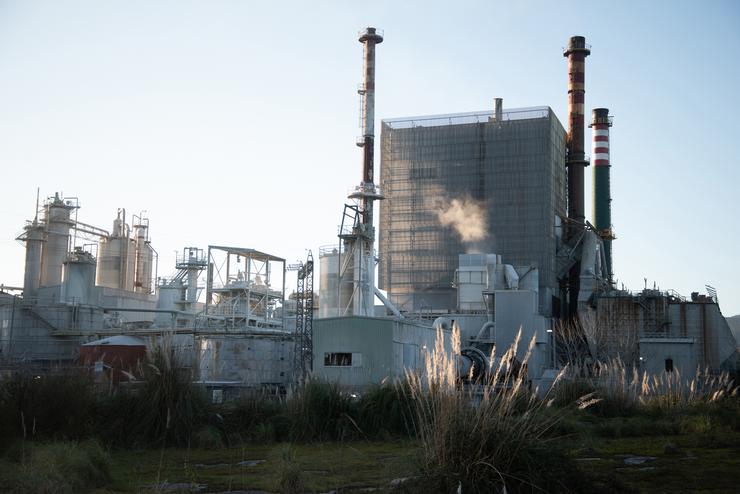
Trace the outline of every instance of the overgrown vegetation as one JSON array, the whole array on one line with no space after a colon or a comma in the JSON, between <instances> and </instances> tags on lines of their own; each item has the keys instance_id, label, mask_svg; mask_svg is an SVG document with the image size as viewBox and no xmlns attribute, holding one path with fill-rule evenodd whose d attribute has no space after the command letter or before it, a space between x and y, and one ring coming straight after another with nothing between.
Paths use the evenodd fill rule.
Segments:
<instances>
[{"instance_id":1,"label":"overgrown vegetation","mask_svg":"<svg viewBox=\"0 0 740 494\"><path fill-rule=\"evenodd\" d=\"M6 457L13 467L3 480L3 491L28 494L40 494L55 493L62 494L83 492L91 488L105 486L111 479L110 456L96 440L88 440L80 443L64 441L50 443L35 443L24 441L16 442L6 453Z\"/></svg>"},{"instance_id":2,"label":"overgrown vegetation","mask_svg":"<svg viewBox=\"0 0 740 494\"><path fill-rule=\"evenodd\" d=\"M655 376L642 375L617 360L595 366L589 375L564 369L548 397L540 398L529 387L521 368L526 368L531 344L520 366L514 365L518 342L501 358L492 359L487 386L461 385L456 376L458 361L445 353L442 340L427 358L425 377L410 373L402 383L381 383L358 396L344 392L337 385L312 379L283 398L258 392L221 405L209 404L169 342L153 349L136 373L137 385L113 390L97 390L87 376L77 373L19 374L0 384L0 452L7 470L2 480L15 492L81 492L110 481L107 449L159 448L164 460L166 447L184 447L217 452L225 449L288 442L292 446L277 445L271 476L260 486L289 493L321 488L306 471L311 455L295 456L296 447L321 448L320 444L350 444L354 441L399 441L418 452L417 471L404 462L408 479L397 489L420 492L496 492L591 492L596 485L603 493L630 490L611 477L575 461L580 451L605 442L671 437L671 443L707 448L737 447L740 436L740 401L737 388L727 375L713 376L701 371L685 377L676 371ZM453 353L460 350L459 335L454 332ZM186 481L196 474L188 469Z\"/></svg>"},{"instance_id":3,"label":"overgrown vegetation","mask_svg":"<svg viewBox=\"0 0 740 494\"><path fill-rule=\"evenodd\" d=\"M415 426L422 448L422 485L429 492L453 492L459 485L463 492L576 492L584 481L574 463L556 441L552 432L560 416L548 406L552 401L539 399L528 389L526 374L517 371L520 367L513 365L518 350L519 338L501 359L492 359L489 371L491 386L472 386L461 388L457 376L457 360L445 353L439 334L437 348L426 359L427 374L425 378L412 374L408 375L415 413ZM452 336L453 354L459 354L459 332L454 330ZM532 340L521 365L526 366L534 344Z\"/></svg>"},{"instance_id":4,"label":"overgrown vegetation","mask_svg":"<svg viewBox=\"0 0 740 494\"><path fill-rule=\"evenodd\" d=\"M62 372L42 375L25 372L16 375L0 384L0 437L8 442L20 437L44 439L77 439L89 436L94 430L95 413L97 396L90 380L78 373L70 372Z\"/></svg>"}]
</instances>

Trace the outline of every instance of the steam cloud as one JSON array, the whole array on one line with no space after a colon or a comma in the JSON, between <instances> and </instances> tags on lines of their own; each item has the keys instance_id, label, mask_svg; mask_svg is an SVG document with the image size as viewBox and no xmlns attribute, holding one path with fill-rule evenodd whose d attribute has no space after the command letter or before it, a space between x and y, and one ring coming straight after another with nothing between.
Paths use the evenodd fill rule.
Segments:
<instances>
[{"instance_id":1,"label":"steam cloud","mask_svg":"<svg viewBox=\"0 0 740 494\"><path fill-rule=\"evenodd\" d=\"M445 226L452 226L464 243L474 243L483 241L487 237L486 220L486 211L480 203L470 198L463 198L461 199L453 199L449 206L440 208L437 213L440 223Z\"/></svg>"}]
</instances>

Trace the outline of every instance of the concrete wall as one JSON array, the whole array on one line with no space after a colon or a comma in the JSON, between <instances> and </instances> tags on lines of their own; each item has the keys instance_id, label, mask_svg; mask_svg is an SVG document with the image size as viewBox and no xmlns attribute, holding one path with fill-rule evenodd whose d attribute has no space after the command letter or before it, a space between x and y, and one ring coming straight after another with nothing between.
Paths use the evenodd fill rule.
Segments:
<instances>
[{"instance_id":1,"label":"concrete wall","mask_svg":"<svg viewBox=\"0 0 740 494\"><path fill-rule=\"evenodd\" d=\"M313 372L315 376L350 387L360 387L373 383L377 383L394 374L393 337L393 321L389 319L358 317L340 317L314 320L313 334L314 364ZM325 365L325 360L330 353L353 353L353 366L339 366ZM356 359L359 354L360 360Z\"/></svg>"},{"instance_id":2,"label":"concrete wall","mask_svg":"<svg viewBox=\"0 0 740 494\"><path fill-rule=\"evenodd\" d=\"M13 297L3 297L0 301L0 359L16 362L29 362L34 361L59 364L75 358L79 350L79 345L88 339L84 336L60 336L54 333L59 329L88 332L99 331L103 328L103 313L99 308L88 306L74 306L56 303L47 305L39 305L35 303L24 302L22 298L16 298L13 304Z\"/></svg>"},{"instance_id":3,"label":"concrete wall","mask_svg":"<svg viewBox=\"0 0 740 494\"><path fill-rule=\"evenodd\" d=\"M226 381L237 382L250 387L258 387L269 384L290 384L292 376L294 344L293 337L286 332L286 336L238 335L218 335L200 336L195 339L195 349L199 367L199 380L210 381Z\"/></svg>"},{"instance_id":4,"label":"concrete wall","mask_svg":"<svg viewBox=\"0 0 740 494\"><path fill-rule=\"evenodd\" d=\"M666 359L671 359L673 363L673 368L680 371L684 375L689 375L693 374L700 362L696 351L698 346L694 338L644 338L640 340L640 369L646 371L651 374L657 374L662 373L666 369L665 365Z\"/></svg>"},{"instance_id":5,"label":"concrete wall","mask_svg":"<svg viewBox=\"0 0 740 494\"><path fill-rule=\"evenodd\" d=\"M530 377L539 377L547 367L551 367L551 357L550 336L547 332L549 325L548 319L538 314L538 297L536 292L529 290L496 290L495 295L495 340L498 357L504 354L513 344L517 335L521 330L521 335L516 358L522 360L525 356L531 340L535 338L535 345L528 362L528 372Z\"/></svg>"},{"instance_id":6,"label":"concrete wall","mask_svg":"<svg viewBox=\"0 0 740 494\"><path fill-rule=\"evenodd\" d=\"M362 317L340 317L314 320L314 376L339 384L345 387L358 389L371 384L378 384L384 380L402 378L405 374L406 370L424 372L425 354L433 350L436 342L436 331L430 327L415 322L391 319ZM325 365L331 354L338 353L352 354L352 365ZM448 352L450 347L450 334L446 332L445 341Z\"/></svg>"},{"instance_id":7,"label":"concrete wall","mask_svg":"<svg viewBox=\"0 0 740 494\"><path fill-rule=\"evenodd\" d=\"M718 305L710 300L687 301L652 290L648 290L639 294L623 294L598 298L596 324L606 354L622 347L635 346L635 352L624 351L621 356L627 363L633 359L641 368L650 372L664 372L667 358L673 360L673 367L684 373L693 373L697 367L715 372L720 371L736 350L737 344L725 319L722 315Z\"/></svg>"}]
</instances>

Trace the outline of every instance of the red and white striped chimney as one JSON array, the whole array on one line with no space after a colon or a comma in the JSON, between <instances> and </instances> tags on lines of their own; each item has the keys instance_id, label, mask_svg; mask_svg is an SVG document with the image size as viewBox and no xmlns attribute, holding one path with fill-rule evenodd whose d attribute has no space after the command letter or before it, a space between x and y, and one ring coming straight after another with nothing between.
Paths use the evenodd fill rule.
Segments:
<instances>
[{"instance_id":1,"label":"red and white striped chimney","mask_svg":"<svg viewBox=\"0 0 740 494\"><path fill-rule=\"evenodd\" d=\"M610 169L610 155L609 128L612 126L608 108L595 108L593 112L591 127L593 134L592 160L594 164L593 171L593 195L594 213L593 218L594 226L604 242L604 247L608 271L608 278L612 280L612 255L611 242L615 238L612 231L611 216Z\"/></svg>"},{"instance_id":2,"label":"red and white striped chimney","mask_svg":"<svg viewBox=\"0 0 740 494\"><path fill-rule=\"evenodd\" d=\"M594 166L609 166L609 128L611 125L608 116L608 109L602 108L593 109L593 121L590 126L593 130L593 140L592 155L591 159Z\"/></svg>"}]
</instances>

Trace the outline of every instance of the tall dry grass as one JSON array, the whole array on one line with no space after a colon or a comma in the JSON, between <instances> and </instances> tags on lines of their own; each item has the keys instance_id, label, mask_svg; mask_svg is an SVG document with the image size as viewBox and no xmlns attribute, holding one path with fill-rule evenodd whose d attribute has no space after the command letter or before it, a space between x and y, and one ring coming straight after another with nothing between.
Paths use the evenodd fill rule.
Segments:
<instances>
[{"instance_id":1,"label":"tall dry grass","mask_svg":"<svg viewBox=\"0 0 740 494\"><path fill-rule=\"evenodd\" d=\"M534 338L530 343L520 366L514 365L520 341L520 334L501 358L490 358L488 385L462 386L458 378L460 347L460 334L456 327L452 332L451 353L445 350L444 334L438 332L435 349L426 356L426 376L408 373L406 377L414 408L414 427L422 446L421 469L426 489L447 493L461 485L463 492L564 492L578 491L579 475L574 465L560 448L552 432L561 415L550 406L552 402L549 396L542 400L529 389L526 375L516 370L526 367L535 344Z\"/></svg>"},{"instance_id":2,"label":"tall dry grass","mask_svg":"<svg viewBox=\"0 0 740 494\"><path fill-rule=\"evenodd\" d=\"M707 369L702 370L698 367L693 374L685 376L676 368L671 372L662 372L658 374L650 374L645 371L640 372L636 367L627 365L620 359L616 358L595 366L594 376L588 380L603 401L599 408L611 408L610 413L625 413L642 408L655 408L665 411L675 410L701 403L716 403L728 398L737 398L740 391L728 373L713 374Z\"/></svg>"}]
</instances>

